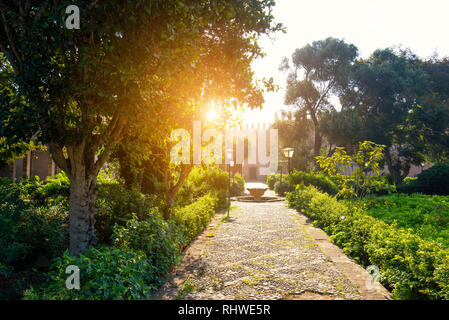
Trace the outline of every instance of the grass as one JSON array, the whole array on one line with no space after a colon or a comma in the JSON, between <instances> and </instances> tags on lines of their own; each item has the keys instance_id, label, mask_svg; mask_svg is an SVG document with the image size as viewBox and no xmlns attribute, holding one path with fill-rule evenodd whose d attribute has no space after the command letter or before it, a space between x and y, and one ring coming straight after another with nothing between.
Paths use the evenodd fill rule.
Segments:
<instances>
[{"instance_id":1,"label":"grass","mask_svg":"<svg viewBox=\"0 0 449 320\"><path fill-rule=\"evenodd\" d=\"M389 224L395 224L398 228L411 229L423 238L433 240L442 244L446 247L449 247L449 196L443 196L414 194L410 195L404 194L392 194L381 197L371 196L367 197L363 201L367 208L367 213L372 216Z\"/></svg>"}]
</instances>

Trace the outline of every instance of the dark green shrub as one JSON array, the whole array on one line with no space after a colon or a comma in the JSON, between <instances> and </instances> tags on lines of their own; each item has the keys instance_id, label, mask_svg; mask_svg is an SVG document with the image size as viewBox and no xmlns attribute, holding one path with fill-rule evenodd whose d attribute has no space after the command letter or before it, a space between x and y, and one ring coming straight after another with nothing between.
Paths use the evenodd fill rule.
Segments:
<instances>
[{"instance_id":1,"label":"dark green shrub","mask_svg":"<svg viewBox=\"0 0 449 320\"><path fill-rule=\"evenodd\" d=\"M176 223L181 226L185 227L184 231L186 236L186 241L189 242L193 240L210 222L215 213L215 209L217 205L217 198L210 195L207 195L202 197L195 202L187 206L180 208L175 209L175 213L173 218Z\"/></svg>"},{"instance_id":2,"label":"dark green shrub","mask_svg":"<svg viewBox=\"0 0 449 320\"><path fill-rule=\"evenodd\" d=\"M171 271L174 266L180 261L182 251L186 244L183 237L183 230L173 221L166 222L160 213L155 210L153 210L145 221L139 221L136 217L127 221L125 227L116 225L114 228L113 239L114 246L127 247L133 250L139 250L144 252L150 262L155 268L158 278L161 278Z\"/></svg>"},{"instance_id":3,"label":"dark green shrub","mask_svg":"<svg viewBox=\"0 0 449 320\"><path fill-rule=\"evenodd\" d=\"M239 196L243 194L245 189L245 181L244 177L238 174L236 174L231 181L230 190L230 195L233 196Z\"/></svg>"},{"instance_id":4,"label":"dark green shrub","mask_svg":"<svg viewBox=\"0 0 449 320\"><path fill-rule=\"evenodd\" d=\"M142 251L132 251L125 247L102 247L96 248L92 247L84 254L77 258L69 256L67 250L63 256L54 260L54 264L45 281L39 287L30 289L25 295L25 299L53 300L80 299L84 300L117 299L150 299L152 291L157 288L160 282L156 268ZM74 265L80 268L80 289L67 290L66 285L66 280L69 275L65 272L68 265Z\"/></svg>"},{"instance_id":5,"label":"dark green shrub","mask_svg":"<svg viewBox=\"0 0 449 320\"><path fill-rule=\"evenodd\" d=\"M285 196L286 192L292 191L293 188L291 186L287 181L283 180L282 179L282 183L280 180L275 183L274 190L279 196Z\"/></svg>"},{"instance_id":6,"label":"dark green shrub","mask_svg":"<svg viewBox=\"0 0 449 320\"><path fill-rule=\"evenodd\" d=\"M140 222L149 218L152 213L152 209L158 206L154 196L141 194L135 187L130 189L124 185L112 182L113 183L102 183L98 185L98 193L97 202L98 210L95 217L96 221L95 226L96 230L96 234L100 243L110 244L114 225L125 226L127 221L133 218L134 214Z\"/></svg>"},{"instance_id":7,"label":"dark green shrub","mask_svg":"<svg viewBox=\"0 0 449 320\"><path fill-rule=\"evenodd\" d=\"M287 194L288 205L301 211L314 220L314 225L321 227L330 235L332 240L348 254L365 266L372 264L380 268L381 283L393 289L392 294L396 299L448 299L449 285L449 250L434 241L423 239L409 230L398 228L394 225L389 225L366 214L364 209L352 202L343 202L320 192L313 186L306 187L298 185L294 191Z\"/></svg>"},{"instance_id":8,"label":"dark green shrub","mask_svg":"<svg viewBox=\"0 0 449 320\"><path fill-rule=\"evenodd\" d=\"M229 182L228 177L228 173L215 166L209 167L194 167L178 193L175 200L175 207L182 207L190 204L203 196L212 192L219 198L221 206L226 204L226 194L228 191L228 186Z\"/></svg>"},{"instance_id":9,"label":"dark green shrub","mask_svg":"<svg viewBox=\"0 0 449 320\"><path fill-rule=\"evenodd\" d=\"M20 296L22 291L32 279L38 279L38 269L45 268L48 261L61 254L66 247L68 234L67 229L68 215L67 208L62 203L49 206L36 207L26 192L31 188L31 182L27 182L26 188L23 183L15 184L0 184L0 264L4 272L0 272L0 283L2 283L0 296L9 297ZM2 287L8 282L7 288ZM41 187L37 186L35 190Z\"/></svg>"},{"instance_id":10,"label":"dark green shrub","mask_svg":"<svg viewBox=\"0 0 449 320\"><path fill-rule=\"evenodd\" d=\"M290 185L294 187L299 184L307 186L311 185L314 186L320 190L327 193L331 195L336 195L339 191L337 185L328 177L321 173L309 173L298 171L293 171L288 177L288 181Z\"/></svg>"},{"instance_id":11,"label":"dark green shrub","mask_svg":"<svg viewBox=\"0 0 449 320\"><path fill-rule=\"evenodd\" d=\"M398 189L399 192L404 193L419 193L441 195L449 195L449 161L444 163L439 163L425 170L418 175L416 180L408 181L403 182Z\"/></svg>"}]
</instances>

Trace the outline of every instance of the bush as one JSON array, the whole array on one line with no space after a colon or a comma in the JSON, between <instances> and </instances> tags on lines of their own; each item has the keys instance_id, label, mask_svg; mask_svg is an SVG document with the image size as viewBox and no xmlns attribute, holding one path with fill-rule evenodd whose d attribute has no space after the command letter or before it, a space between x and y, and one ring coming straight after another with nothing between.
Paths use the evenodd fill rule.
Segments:
<instances>
[{"instance_id":1,"label":"bush","mask_svg":"<svg viewBox=\"0 0 449 320\"><path fill-rule=\"evenodd\" d=\"M236 175L235 175L231 181L230 191L230 195L233 196L239 196L243 194L245 189L245 181L244 177L238 174Z\"/></svg>"},{"instance_id":2,"label":"bush","mask_svg":"<svg viewBox=\"0 0 449 320\"><path fill-rule=\"evenodd\" d=\"M61 254L67 245L67 229L68 215L67 208L62 204L38 207L34 203L27 192L32 189L35 191L42 187L38 182L33 187L32 182L13 184L3 182L0 186L0 263L1 268L0 277L1 288L0 293L4 298L20 296L23 289L31 280L39 278L39 269L45 268L51 259Z\"/></svg>"},{"instance_id":3,"label":"bush","mask_svg":"<svg viewBox=\"0 0 449 320\"><path fill-rule=\"evenodd\" d=\"M356 206L351 202L342 202L326 194L320 192L313 186L306 187L298 185L294 191L287 194L288 205L301 211L314 220L314 225L322 228L330 235L332 240L348 254L365 266L372 264L380 268L381 282L392 289L393 296L398 299L449 299L449 250L435 242L421 238L410 231L391 226L368 215L361 206Z\"/></svg>"},{"instance_id":4,"label":"bush","mask_svg":"<svg viewBox=\"0 0 449 320\"><path fill-rule=\"evenodd\" d=\"M441 195L449 195L449 162L435 164L435 165L430 168L425 170L418 175L417 179L411 180L410 179L403 181L403 182L398 189L399 192L404 193L419 193Z\"/></svg>"},{"instance_id":5,"label":"bush","mask_svg":"<svg viewBox=\"0 0 449 320\"><path fill-rule=\"evenodd\" d=\"M67 250L62 257L55 259L51 272L46 277L46 281L42 283L39 287L30 289L25 295L25 299L49 300L84 299L82 300L115 299L144 299L151 298L152 291L158 287L159 279L156 268L142 251L132 251L127 248L105 247L95 248L91 246L86 253L77 258L69 256ZM69 291L66 287L66 280L68 276L65 271L68 265L74 265L80 268L80 290L73 289Z\"/></svg>"},{"instance_id":6,"label":"bush","mask_svg":"<svg viewBox=\"0 0 449 320\"><path fill-rule=\"evenodd\" d=\"M310 185L314 186L320 190L327 193L331 195L336 195L339 191L337 185L330 179L322 173L307 173L299 171L295 171L288 176L288 181L290 185L294 187L300 184L306 186Z\"/></svg>"},{"instance_id":7,"label":"bush","mask_svg":"<svg viewBox=\"0 0 449 320\"><path fill-rule=\"evenodd\" d=\"M175 207L183 207L190 204L203 196L212 192L219 198L219 202L224 206L226 202L227 193L229 181L227 172L223 171L219 168L214 166L215 167L194 167L176 196Z\"/></svg>"},{"instance_id":8,"label":"bush","mask_svg":"<svg viewBox=\"0 0 449 320\"><path fill-rule=\"evenodd\" d=\"M290 184L286 181L282 180L282 183L280 180L275 182L274 189L275 193L279 195L280 196L285 196L286 192L292 191L292 188Z\"/></svg>"},{"instance_id":9,"label":"bush","mask_svg":"<svg viewBox=\"0 0 449 320\"><path fill-rule=\"evenodd\" d=\"M135 217L127 222L125 227L116 225L114 228L113 239L114 245L144 252L150 262L154 267L157 278L161 278L171 271L173 267L180 261L181 253L185 246L182 229L172 221L166 222L158 211L153 210L145 221L140 221Z\"/></svg>"},{"instance_id":10,"label":"bush","mask_svg":"<svg viewBox=\"0 0 449 320\"><path fill-rule=\"evenodd\" d=\"M195 202L187 206L180 208L175 209L175 213L173 218L175 222L179 225L184 227L184 231L186 239L189 242L193 240L210 222L215 213L218 201L217 198L210 195L207 195L202 197Z\"/></svg>"},{"instance_id":11,"label":"bush","mask_svg":"<svg viewBox=\"0 0 449 320\"><path fill-rule=\"evenodd\" d=\"M133 218L134 214L140 222L150 218L154 208L157 208L158 203L154 197L150 195L145 195L141 193L135 188L130 189L124 185L113 182L109 183L99 183L97 202L98 210L95 217L96 221L95 225L96 233L99 243L107 244L111 244L111 237L113 233L113 229L114 225L125 226L127 221Z\"/></svg>"}]
</instances>

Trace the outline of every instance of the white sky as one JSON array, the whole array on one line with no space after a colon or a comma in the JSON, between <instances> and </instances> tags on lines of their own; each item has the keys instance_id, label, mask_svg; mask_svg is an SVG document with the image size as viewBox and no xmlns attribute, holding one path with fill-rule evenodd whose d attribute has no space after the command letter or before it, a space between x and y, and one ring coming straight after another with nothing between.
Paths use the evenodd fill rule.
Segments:
<instances>
[{"instance_id":1,"label":"white sky","mask_svg":"<svg viewBox=\"0 0 449 320\"><path fill-rule=\"evenodd\" d=\"M259 42L266 54L265 58L255 61L253 67L257 78L272 77L281 88L277 93L269 93L265 95L266 102L262 111L247 111L244 117L245 121L252 122L273 122L275 111L280 111L284 106L283 101L285 90L286 75L278 70L282 57L286 56L290 57L294 50L314 41L332 37L342 39L357 46L361 57L368 57L375 49L395 46L408 47L420 57L427 57L436 52L441 56L449 56L449 0L428 0L424 1L408 0L277 0L273 13L277 22L283 23L287 30L287 34L277 33L274 41L264 37Z\"/></svg>"}]
</instances>

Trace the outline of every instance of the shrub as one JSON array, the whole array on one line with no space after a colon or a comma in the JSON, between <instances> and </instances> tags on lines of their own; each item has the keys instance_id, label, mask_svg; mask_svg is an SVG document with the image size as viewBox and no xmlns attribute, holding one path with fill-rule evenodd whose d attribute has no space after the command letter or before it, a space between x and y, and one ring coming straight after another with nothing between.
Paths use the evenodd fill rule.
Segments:
<instances>
[{"instance_id":1,"label":"shrub","mask_svg":"<svg viewBox=\"0 0 449 320\"><path fill-rule=\"evenodd\" d=\"M290 185L294 187L299 184L306 186L310 185L314 186L320 190L327 193L331 195L336 195L339 191L337 185L328 177L321 173L308 173L299 171L295 171L288 176L288 181Z\"/></svg>"},{"instance_id":2,"label":"shrub","mask_svg":"<svg viewBox=\"0 0 449 320\"><path fill-rule=\"evenodd\" d=\"M314 220L314 225L321 227L330 235L332 240L348 254L365 266L372 264L379 267L381 275L381 281L384 285L391 286L393 297L400 299L448 299L449 278L447 278L449 267L449 250L435 242L423 239L409 230L400 229L367 215L364 208L360 206L355 206L353 202L343 202L320 192L313 186L306 187L298 185L294 191L287 194L288 205L303 212Z\"/></svg>"},{"instance_id":3,"label":"shrub","mask_svg":"<svg viewBox=\"0 0 449 320\"><path fill-rule=\"evenodd\" d=\"M143 299L151 297L151 292L158 287L159 281L157 271L155 267L142 251L132 251L127 248L105 247L95 248L91 246L86 253L77 258L69 256L67 250L62 257L55 259L51 270L46 276L46 280L39 287L31 289L25 293L24 299L35 299L54 300L77 299L89 300L108 299ZM66 287L66 280L68 276L65 271L68 265L74 265L80 268L80 290L73 289L69 291Z\"/></svg>"},{"instance_id":4,"label":"shrub","mask_svg":"<svg viewBox=\"0 0 449 320\"><path fill-rule=\"evenodd\" d=\"M136 188L129 188L121 184L112 182L110 183L103 183L99 184L97 202L98 210L95 217L96 221L95 226L96 230L96 234L100 243L110 244L114 225L125 226L127 221L133 218L134 214L139 221L144 221L151 216L153 208L157 208L157 202L154 196L141 194Z\"/></svg>"},{"instance_id":5,"label":"shrub","mask_svg":"<svg viewBox=\"0 0 449 320\"><path fill-rule=\"evenodd\" d=\"M219 202L224 206L226 203L227 191L229 182L228 177L228 173L214 166L212 167L194 167L178 193L175 202L175 207L182 207L188 205L203 196L212 192L219 198Z\"/></svg>"},{"instance_id":6,"label":"shrub","mask_svg":"<svg viewBox=\"0 0 449 320\"><path fill-rule=\"evenodd\" d=\"M435 165L430 168L425 170L419 174L415 180L409 181L411 180L404 181L398 189L401 193L421 193L428 194L445 195L449 195L449 162L435 164Z\"/></svg>"},{"instance_id":7,"label":"shrub","mask_svg":"<svg viewBox=\"0 0 449 320\"><path fill-rule=\"evenodd\" d=\"M27 182L26 188L23 184L4 183L0 185L0 264L4 272L0 272L0 283L7 284L7 288L1 288L0 296L11 297L20 296L23 288L33 279L38 278L38 269L46 268L46 262L62 253L67 245L67 229L68 213L66 207L61 204L38 207L30 200L26 190L31 190L31 182ZM37 185L34 191L42 186Z\"/></svg>"},{"instance_id":8,"label":"shrub","mask_svg":"<svg viewBox=\"0 0 449 320\"><path fill-rule=\"evenodd\" d=\"M175 213L173 218L179 226L184 226L184 230L186 239L189 242L193 240L210 222L215 213L216 206L218 201L217 198L210 195L207 195L202 197L195 202L187 206L180 208L175 209Z\"/></svg>"},{"instance_id":9,"label":"shrub","mask_svg":"<svg viewBox=\"0 0 449 320\"><path fill-rule=\"evenodd\" d=\"M245 189L245 181L244 177L238 174L236 175L235 175L231 181L230 191L230 195L233 196L239 196L243 194Z\"/></svg>"},{"instance_id":10,"label":"shrub","mask_svg":"<svg viewBox=\"0 0 449 320\"><path fill-rule=\"evenodd\" d=\"M290 184L286 181L282 180L282 183L280 180L276 182L274 186L274 191L280 196L285 196L286 192L291 191L292 188Z\"/></svg>"},{"instance_id":11,"label":"shrub","mask_svg":"<svg viewBox=\"0 0 449 320\"><path fill-rule=\"evenodd\" d=\"M155 268L158 278L162 277L172 270L173 267L180 261L181 253L185 246L183 237L183 233L179 226L172 221L166 222L160 213L153 209L146 220L140 221L135 217L128 221L125 227L116 225L114 228L113 241L115 246L128 247L133 250L141 251L145 253L149 261Z\"/></svg>"}]
</instances>

